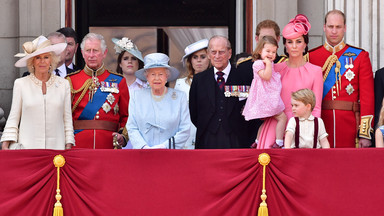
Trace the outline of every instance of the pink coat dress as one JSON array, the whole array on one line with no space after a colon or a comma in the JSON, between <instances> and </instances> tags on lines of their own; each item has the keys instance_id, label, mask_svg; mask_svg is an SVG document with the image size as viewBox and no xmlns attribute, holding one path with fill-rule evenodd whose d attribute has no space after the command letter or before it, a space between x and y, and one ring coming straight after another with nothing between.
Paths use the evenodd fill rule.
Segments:
<instances>
[{"instance_id":1,"label":"pink coat dress","mask_svg":"<svg viewBox=\"0 0 384 216\"><path fill-rule=\"evenodd\" d=\"M272 75L270 80L266 81L261 78L258 73L261 70L265 69L265 65L262 60L256 60L253 64L253 78L251 86L247 100L242 114L243 114L246 120L257 119L271 117L282 112L284 109L284 104L280 96L282 87L279 73L275 72L274 68L274 64L272 62Z\"/></svg>"},{"instance_id":2,"label":"pink coat dress","mask_svg":"<svg viewBox=\"0 0 384 216\"><path fill-rule=\"evenodd\" d=\"M320 67L307 62L306 64L300 67L296 68L292 68L288 67L287 63L283 62L275 65L275 71L279 72L281 76L282 89L281 92L281 97L285 106L284 112L289 120L293 115L291 105L291 93L296 91L300 89L306 88L310 89L314 92L316 99L316 104L314 109L312 113L314 117L321 117L321 106L323 87L323 83L322 72ZM276 139L276 130L275 130L277 121L273 118L269 118L264 122L262 130L260 134L258 148L260 149L269 148L273 145Z\"/></svg>"}]
</instances>

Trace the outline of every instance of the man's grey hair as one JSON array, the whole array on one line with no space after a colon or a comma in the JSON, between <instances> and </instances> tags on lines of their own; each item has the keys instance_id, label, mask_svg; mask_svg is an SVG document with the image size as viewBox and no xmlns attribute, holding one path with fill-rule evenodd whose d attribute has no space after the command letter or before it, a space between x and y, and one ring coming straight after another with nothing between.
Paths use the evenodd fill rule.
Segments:
<instances>
[{"instance_id":1,"label":"man's grey hair","mask_svg":"<svg viewBox=\"0 0 384 216\"><path fill-rule=\"evenodd\" d=\"M82 51L84 50L85 42L85 41L90 40L99 40L101 43L101 49L103 53L104 53L107 48L107 46L104 38L101 34L93 33L88 33L83 39L80 46Z\"/></svg>"},{"instance_id":2,"label":"man's grey hair","mask_svg":"<svg viewBox=\"0 0 384 216\"><path fill-rule=\"evenodd\" d=\"M64 40L66 44L67 42L65 35L59 32L52 32L47 35L47 39L49 39L53 37L65 39Z\"/></svg>"}]
</instances>

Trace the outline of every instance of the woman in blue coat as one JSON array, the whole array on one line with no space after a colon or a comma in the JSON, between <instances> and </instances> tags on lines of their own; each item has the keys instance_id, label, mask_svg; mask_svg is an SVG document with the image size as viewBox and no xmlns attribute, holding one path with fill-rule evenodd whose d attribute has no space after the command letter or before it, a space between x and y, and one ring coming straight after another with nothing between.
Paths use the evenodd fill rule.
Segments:
<instances>
[{"instance_id":1,"label":"woman in blue coat","mask_svg":"<svg viewBox=\"0 0 384 216\"><path fill-rule=\"evenodd\" d=\"M171 148L182 149L189 136L190 126L190 120L187 99L185 93L165 86L168 81L174 81L179 75L179 71L175 68L168 66L169 58L167 55L160 53L152 53L144 57L144 68L135 72L137 78L148 81L150 89L142 89L135 91L130 95L129 114L127 125L128 134L131 142L134 149L162 149Z\"/></svg>"}]
</instances>

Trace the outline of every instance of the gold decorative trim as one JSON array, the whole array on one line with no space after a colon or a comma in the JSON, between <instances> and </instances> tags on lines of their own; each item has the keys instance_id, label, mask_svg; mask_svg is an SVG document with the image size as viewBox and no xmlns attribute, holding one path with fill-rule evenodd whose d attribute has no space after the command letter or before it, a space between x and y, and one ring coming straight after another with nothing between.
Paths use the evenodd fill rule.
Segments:
<instances>
[{"instance_id":1,"label":"gold decorative trim","mask_svg":"<svg viewBox=\"0 0 384 216\"><path fill-rule=\"evenodd\" d=\"M365 116L362 116L361 118L361 122L359 128L359 137L362 138L371 139L371 132L373 132L373 128L371 127L373 118L373 115L369 115Z\"/></svg>"},{"instance_id":2,"label":"gold decorative trim","mask_svg":"<svg viewBox=\"0 0 384 216\"><path fill-rule=\"evenodd\" d=\"M86 65L85 64L84 71L85 73L90 76L98 76L104 73L105 71L104 62L103 65L99 68L96 70L94 70L90 68Z\"/></svg>"},{"instance_id":3,"label":"gold decorative trim","mask_svg":"<svg viewBox=\"0 0 384 216\"><path fill-rule=\"evenodd\" d=\"M53 160L53 162L55 166L57 169L57 186L55 198L56 198L56 202L54 206L54 209L53 216L63 216L63 209L62 205L60 201L62 197L60 193L60 167L63 167L65 164L65 158L61 155L56 155Z\"/></svg>"},{"instance_id":4,"label":"gold decorative trim","mask_svg":"<svg viewBox=\"0 0 384 216\"><path fill-rule=\"evenodd\" d=\"M267 198L266 191L265 187L266 167L270 162L270 156L266 153L261 153L258 158L258 162L263 166L263 184L262 193L261 197L262 201L260 204L258 211L258 216L268 216L268 210L266 200Z\"/></svg>"}]
</instances>

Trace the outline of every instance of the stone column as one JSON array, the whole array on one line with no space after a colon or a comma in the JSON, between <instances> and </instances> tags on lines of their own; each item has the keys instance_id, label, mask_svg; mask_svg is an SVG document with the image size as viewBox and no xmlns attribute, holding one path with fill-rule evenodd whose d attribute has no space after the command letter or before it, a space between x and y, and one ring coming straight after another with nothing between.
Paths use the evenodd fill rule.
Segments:
<instances>
[{"instance_id":1,"label":"stone column","mask_svg":"<svg viewBox=\"0 0 384 216\"><path fill-rule=\"evenodd\" d=\"M22 52L22 44L35 38L40 35L45 35L60 28L60 1L64 0L2 0L0 3L0 57L0 106L4 109L6 118L8 116L11 107L13 83L15 79L21 77L19 76L28 69L24 68L15 68L14 63L19 59L14 57L15 53Z\"/></svg>"}]
</instances>

